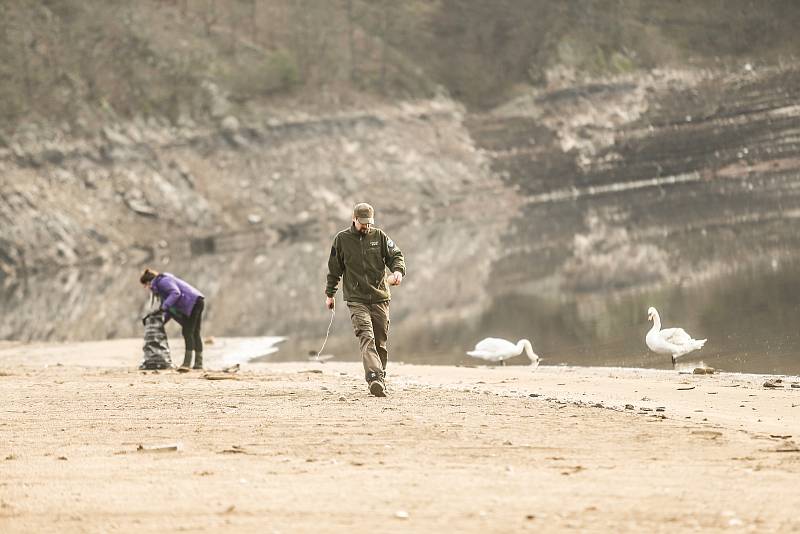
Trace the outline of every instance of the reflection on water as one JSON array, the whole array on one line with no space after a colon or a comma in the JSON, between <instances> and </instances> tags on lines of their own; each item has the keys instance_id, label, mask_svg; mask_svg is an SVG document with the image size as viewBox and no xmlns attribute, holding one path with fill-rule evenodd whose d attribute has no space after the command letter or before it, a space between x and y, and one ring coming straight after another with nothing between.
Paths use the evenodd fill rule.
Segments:
<instances>
[{"instance_id":1,"label":"reflection on water","mask_svg":"<svg viewBox=\"0 0 800 534\"><path fill-rule=\"evenodd\" d=\"M623 295L605 294L566 297L560 300L521 296L506 296L496 299L483 313L473 328L475 334L457 341L457 329L435 337L441 356L447 357L447 347L459 342L464 348L485 336L504 337L513 341L522 336L534 340L534 348L546 364L642 367L672 369L671 358L649 352L643 340L652 323L647 320L646 311L650 305L660 310L664 327L681 326L697 338L709 338L704 348L681 358L679 364L690 367L701 362L718 369L733 372L800 374L800 334L797 323L800 291L800 263L780 267L744 270L697 286L663 288ZM469 357L459 355L453 362L469 363Z\"/></svg>"},{"instance_id":2,"label":"reflection on water","mask_svg":"<svg viewBox=\"0 0 800 534\"><path fill-rule=\"evenodd\" d=\"M762 373L800 374L800 333L798 327L800 284L800 263L790 262L744 269L690 286L661 287L637 292L559 293L550 297L521 294L490 295L472 303L447 296L467 289L469 280L455 280L449 274L446 282L454 286L436 294L437 279L432 275L425 284L408 277L408 285L396 291L392 307L391 359L411 363L485 365L463 354L479 340L489 336L509 339L530 338L544 365L579 365L672 368L669 357L649 353L643 340L651 325L646 318L647 307L655 306L661 313L664 328L680 325L697 338L709 338L705 347L682 360L687 367L700 362L723 371ZM0 292L3 305L0 327L1 339L97 339L141 336L138 318L147 306L146 296L137 286L138 267L91 272L70 272L8 284ZM296 287L286 286L293 278L283 273L281 285L268 280L254 289L246 287L226 292L232 278L261 280L268 275L251 271L261 264L251 258L219 258L205 261L204 270L193 271L187 263L183 272L211 293L209 317L204 330L209 335L284 336L288 338L270 358L278 360L304 360L321 345L329 319L321 297L324 263L317 257L308 259L309 272L299 274ZM327 350L339 359L357 360L357 348L346 307L340 301ZM287 291L295 291L292 306L281 302ZM172 338L180 336L175 325L167 329ZM528 363L523 355L507 363Z\"/></svg>"}]
</instances>

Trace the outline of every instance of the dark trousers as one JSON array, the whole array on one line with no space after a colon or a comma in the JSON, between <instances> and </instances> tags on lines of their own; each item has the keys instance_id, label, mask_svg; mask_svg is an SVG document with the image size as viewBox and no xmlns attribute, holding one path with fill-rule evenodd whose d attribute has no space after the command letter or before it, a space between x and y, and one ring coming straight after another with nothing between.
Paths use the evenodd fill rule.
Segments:
<instances>
[{"instance_id":1,"label":"dark trousers","mask_svg":"<svg viewBox=\"0 0 800 534\"><path fill-rule=\"evenodd\" d=\"M193 351L197 354L202 354L203 350L203 343L201 334L202 316L204 309L204 300L201 296L195 303L191 313L188 317L176 317L176 321L182 326L182 333L185 343L185 351L189 354Z\"/></svg>"}]
</instances>

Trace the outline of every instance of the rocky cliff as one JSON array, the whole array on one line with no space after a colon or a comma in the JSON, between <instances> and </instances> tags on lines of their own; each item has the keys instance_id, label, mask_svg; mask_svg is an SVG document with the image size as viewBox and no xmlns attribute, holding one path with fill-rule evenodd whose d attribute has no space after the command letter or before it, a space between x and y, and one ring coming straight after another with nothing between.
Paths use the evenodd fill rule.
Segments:
<instances>
[{"instance_id":1,"label":"rocky cliff","mask_svg":"<svg viewBox=\"0 0 800 534\"><path fill-rule=\"evenodd\" d=\"M738 72L688 71L657 71L642 77L624 77L533 93L470 121L471 132L492 163L492 168L510 184L517 184L526 204L519 232L538 236L530 242L510 236L520 257L536 257L540 276L557 275L560 290L603 290L695 277L737 261L778 257L796 250L797 238L791 228L800 211L800 199L796 188L800 174L800 145L798 141L800 73L796 68L755 69L748 63Z\"/></svg>"},{"instance_id":2,"label":"rocky cliff","mask_svg":"<svg viewBox=\"0 0 800 534\"><path fill-rule=\"evenodd\" d=\"M75 339L138 335L137 317L147 300L135 281L143 264L184 274L209 294L208 329L226 335L293 334L295 355L315 344L326 317L320 306L330 236L348 224L350 206L363 199L376 205L379 222L407 253L410 273L393 308L394 320L404 325L397 344L436 346L466 335L493 316L512 324L523 317L507 304L524 295L560 297L692 284L751 262L780 262L795 255L798 239L792 229L800 210L796 99L800 78L796 68L756 68L745 64L739 71L684 70L601 78L588 83L568 80L521 96L489 112L471 112L445 98L329 115L289 113L226 117L215 123L171 124L142 120L109 124L96 131L79 132L58 128L18 131L0 152L3 185L0 200L4 317L0 337ZM333 347L350 345L347 318L339 314ZM545 317L556 309L539 306L536 317ZM56 312L60 321L42 320Z\"/></svg>"},{"instance_id":3,"label":"rocky cliff","mask_svg":"<svg viewBox=\"0 0 800 534\"><path fill-rule=\"evenodd\" d=\"M88 137L33 134L14 136L2 155L3 183L0 216L4 219L2 270L9 319L3 323L2 337L54 337L75 339L136 333L135 317L145 300L137 282L138 270L145 264L182 274L204 289L215 304L208 310L217 331L240 334L295 328L306 317L313 317L324 289L324 271L332 235L349 224L352 205L366 199L376 207L379 222L409 254L422 302L439 298L428 289L439 284L443 268L464 274L487 270L491 256L484 253L499 237L491 229L513 215L513 197L492 173L463 126L464 110L450 101L437 100L348 114L247 120L227 117L219 125L203 127L191 123L180 127L135 122L106 128ZM502 199L506 208L487 226L480 223L486 205L483 196ZM52 324L35 318L54 309L71 319ZM484 292L476 285L468 299Z\"/></svg>"}]
</instances>

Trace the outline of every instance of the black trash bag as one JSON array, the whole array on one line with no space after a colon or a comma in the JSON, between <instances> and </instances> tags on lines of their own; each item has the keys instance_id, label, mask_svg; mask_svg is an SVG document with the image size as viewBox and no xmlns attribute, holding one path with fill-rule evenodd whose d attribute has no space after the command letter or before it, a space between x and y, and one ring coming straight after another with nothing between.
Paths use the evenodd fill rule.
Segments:
<instances>
[{"instance_id":1,"label":"black trash bag","mask_svg":"<svg viewBox=\"0 0 800 534\"><path fill-rule=\"evenodd\" d=\"M145 331L144 336L143 357L143 361L139 368L148 370L169 369L173 367L170 355L170 351L162 312L158 311L146 315L142 320Z\"/></svg>"}]
</instances>

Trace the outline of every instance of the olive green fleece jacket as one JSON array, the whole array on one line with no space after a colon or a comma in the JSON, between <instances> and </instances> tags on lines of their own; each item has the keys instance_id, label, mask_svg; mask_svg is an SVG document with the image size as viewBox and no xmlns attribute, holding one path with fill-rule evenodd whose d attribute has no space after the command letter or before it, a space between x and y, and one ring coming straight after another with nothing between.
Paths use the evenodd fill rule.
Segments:
<instances>
[{"instance_id":1,"label":"olive green fleece jacket","mask_svg":"<svg viewBox=\"0 0 800 534\"><path fill-rule=\"evenodd\" d=\"M370 304L388 301L392 298L385 280L386 266L392 272L400 271L405 277L405 264L403 254L397 246L381 229L373 227L366 235L361 235L352 224L350 228L341 231L335 236L328 261L327 285L325 292L327 296L334 297L340 281L343 277L343 296L345 301Z\"/></svg>"}]
</instances>

